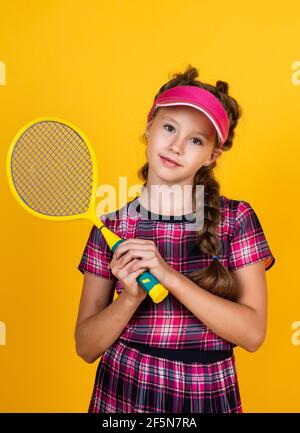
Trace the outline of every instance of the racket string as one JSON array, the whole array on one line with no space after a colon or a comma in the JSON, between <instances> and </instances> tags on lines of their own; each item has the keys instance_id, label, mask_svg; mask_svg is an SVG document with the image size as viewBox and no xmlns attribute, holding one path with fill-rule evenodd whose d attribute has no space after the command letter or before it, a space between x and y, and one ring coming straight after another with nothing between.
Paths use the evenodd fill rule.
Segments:
<instances>
[{"instance_id":1,"label":"racket string","mask_svg":"<svg viewBox=\"0 0 300 433\"><path fill-rule=\"evenodd\" d=\"M55 181L53 178L50 178L52 182L52 186L48 179L44 175L43 173L47 174L44 163L40 166L37 165L35 161L31 158L31 154L35 154L37 148L33 148L29 145L30 141L34 146L35 144L28 135L27 148L26 150L31 150L31 153L25 154L31 164L29 167L27 163L27 166L31 173L32 178L28 188L27 189L27 193L30 193L30 189L31 189L31 195L26 198L32 198L32 204L35 204L36 208L40 213L45 210L36 206L36 201L39 205L41 197L39 193L43 193L43 202L44 206L49 200L53 208L57 210L55 203L51 199L51 193L54 193L54 195L57 195L57 190L59 190L59 185ZM43 189L40 188L38 192L33 186L34 185L33 180L35 181L39 179L39 177L44 180L43 185ZM27 160L23 158L19 166L20 170L22 169L22 165ZM37 172L35 177L33 179L34 170ZM44 159L46 158L50 162L44 153ZM32 195L32 191L34 191L36 195ZM53 184L58 188L54 189ZM49 191L48 187L52 188ZM22 145L21 141L19 145Z\"/></svg>"},{"instance_id":2,"label":"racket string","mask_svg":"<svg viewBox=\"0 0 300 433\"><path fill-rule=\"evenodd\" d=\"M62 123L51 121L44 121L34 125L24 132L17 142L13 150L11 164L13 179L17 191L27 205L37 211L50 215L74 215L74 213L83 213L88 210L91 197L93 181L93 169L91 157L88 147L79 134L70 127Z\"/></svg>"},{"instance_id":3,"label":"racket string","mask_svg":"<svg viewBox=\"0 0 300 433\"><path fill-rule=\"evenodd\" d=\"M74 167L77 172L79 171L76 168L76 161L73 157L72 159L74 164L72 167L74 170ZM67 179L64 175L64 172L60 172L61 176L64 177L64 181L67 181ZM58 163L59 162L61 162L60 154L58 153L57 155L59 159ZM67 169L69 168L68 164L66 167L65 165L65 169ZM81 179L76 177L76 180L79 180L79 183ZM60 136L59 139L61 143L62 141L61 137ZM50 151L51 149L53 154L54 150L50 148ZM45 138L45 133L43 139L47 138L46 136ZM63 147L62 149L62 153L64 151ZM47 152L47 155L49 155L49 152ZM66 154L66 153L62 155L65 156ZM61 166L63 164L60 164L60 168ZM71 188L71 185L67 182L70 186ZM51 157L53 156L51 153ZM54 156L53 161L55 157L56 156ZM64 165L64 161L62 161L63 163ZM83 180L85 180L84 178ZM71 144L71 141L70 142Z\"/></svg>"}]
</instances>

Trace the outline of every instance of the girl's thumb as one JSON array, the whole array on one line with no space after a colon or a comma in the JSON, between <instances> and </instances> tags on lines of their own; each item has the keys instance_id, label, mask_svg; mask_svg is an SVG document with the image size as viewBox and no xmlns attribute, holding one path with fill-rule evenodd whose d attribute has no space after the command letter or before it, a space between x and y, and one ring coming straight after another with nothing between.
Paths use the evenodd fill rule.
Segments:
<instances>
[{"instance_id":1,"label":"girl's thumb","mask_svg":"<svg viewBox=\"0 0 300 433\"><path fill-rule=\"evenodd\" d=\"M137 275L141 274L146 271L146 268L142 268L138 270L133 273L133 274Z\"/></svg>"}]
</instances>

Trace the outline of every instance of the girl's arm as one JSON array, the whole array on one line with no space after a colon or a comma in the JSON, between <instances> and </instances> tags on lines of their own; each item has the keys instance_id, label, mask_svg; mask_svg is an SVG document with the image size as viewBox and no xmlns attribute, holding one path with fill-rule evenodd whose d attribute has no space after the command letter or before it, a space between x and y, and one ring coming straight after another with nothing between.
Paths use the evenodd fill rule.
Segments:
<instances>
[{"instance_id":1,"label":"girl's arm","mask_svg":"<svg viewBox=\"0 0 300 433\"><path fill-rule=\"evenodd\" d=\"M168 277L168 283L166 286L173 295L183 304L201 321L216 334L228 341L240 346L250 352L258 350L265 338L267 323L267 288L264 261L255 263L231 272L239 290L239 296L237 302L231 301L213 294L203 289L179 272L172 272Z\"/></svg>"},{"instance_id":2,"label":"girl's arm","mask_svg":"<svg viewBox=\"0 0 300 433\"><path fill-rule=\"evenodd\" d=\"M86 272L84 276L84 283L76 326L75 331L76 350L79 356L89 363L93 362L107 350L118 338L140 304L143 298L129 296L126 292L122 292L114 302L111 302L114 293L112 280L96 277Z\"/></svg>"}]
</instances>

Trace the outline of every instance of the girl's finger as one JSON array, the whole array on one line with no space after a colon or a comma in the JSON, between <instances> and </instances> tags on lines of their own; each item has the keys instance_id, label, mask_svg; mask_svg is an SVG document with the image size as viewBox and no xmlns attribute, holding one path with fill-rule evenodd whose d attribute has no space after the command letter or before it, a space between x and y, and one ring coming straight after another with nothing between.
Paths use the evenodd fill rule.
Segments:
<instances>
[{"instance_id":1,"label":"girl's finger","mask_svg":"<svg viewBox=\"0 0 300 433\"><path fill-rule=\"evenodd\" d=\"M133 281L140 275L148 269L145 268L141 268L135 271L136 272L132 272L128 275L128 279L133 280Z\"/></svg>"},{"instance_id":2,"label":"girl's finger","mask_svg":"<svg viewBox=\"0 0 300 433\"><path fill-rule=\"evenodd\" d=\"M140 259L133 259L130 261L125 265L119 265L117 268L117 269L120 274L121 271L121 277L123 278L130 274L132 271L131 267L136 264L136 263L140 261Z\"/></svg>"},{"instance_id":3,"label":"girl's finger","mask_svg":"<svg viewBox=\"0 0 300 433\"><path fill-rule=\"evenodd\" d=\"M148 250L135 249L129 251L125 254L119 259L120 266L122 267L132 259L134 258L138 258L139 260L144 259L149 259L153 257L154 255L154 253L153 252Z\"/></svg>"},{"instance_id":4,"label":"girl's finger","mask_svg":"<svg viewBox=\"0 0 300 433\"><path fill-rule=\"evenodd\" d=\"M130 250L136 250L134 249L149 251L149 248L152 247L156 248L156 247L150 240L149 242L145 240L141 242L143 243L138 243L132 242L129 244L122 245L125 243L121 243L118 247L114 253L115 257L119 257Z\"/></svg>"},{"instance_id":5,"label":"girl's finger","mask_svg":"<svg viewBox=\"0 0 300 433\"><path fill-rule=\"evenodd\" d=\"M132 271L135 272L138 268L142 267L148 270L150 265L152 264L151 260L144 260L140 259L139 261L133 264L132 265Z\"/></svg>"},{"instance_id":6,"label":"girl's finger","mask_svg":"<svg viewBox=\"0 0 300 433\"><path fill-rule=\"evenodd\" d=\"M117 260L115 260L113 264L111 261L110 266L114 275L118 278L125 278L128 273L128 269L129 265L132 265L134 261L137 261L137 259L135 259L133 260L125 265L125 266L120 265L119 261Z\"/></svg>"},{"instance_id":7,"label":"girl's finger","mask_svg":"<svg viewBox=\"0 0 300 433\"><path fill-rule=\"evenodd\" d=\"M139 262L141 260L137 258L133 258L130 260L125 264L120 263L121 267L124 268L128 269L131 266Z\"/></svg>"}]
</instances>

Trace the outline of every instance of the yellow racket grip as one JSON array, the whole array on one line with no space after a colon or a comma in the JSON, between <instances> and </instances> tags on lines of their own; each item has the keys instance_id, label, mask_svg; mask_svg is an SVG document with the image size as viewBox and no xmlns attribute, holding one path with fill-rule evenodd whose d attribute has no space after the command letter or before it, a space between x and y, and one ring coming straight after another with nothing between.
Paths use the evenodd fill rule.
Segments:
<instances>
[{"instance_id":1,"label":"yellow racket grip","mask_svg":"<svg viewBox=\"0 0 300 433\"><path fill-rule=\"evenodd\" d=\"M158 303L162 301L167 296L169 292L149 271L146 271L137 277L138 282L150 296L154 303ZM98 225L106 241L110 248L114 253L119 244L125 240L121 238L103 225L100 226Z\"/></svg>"},{"instance_id":2,"label":"yellow racket grip","mask_svg":"<svg viewBox=\"0 0 300 433\"><path fill-rule=\"evenodd\" d=\"M145 289L154 302L157 303L161 302L168 294L169 293L167 289L162 285L159 282L149 271L145 271L145 272L137 277L137 280L141 286Z\"/></svg>"}]
</instances>

